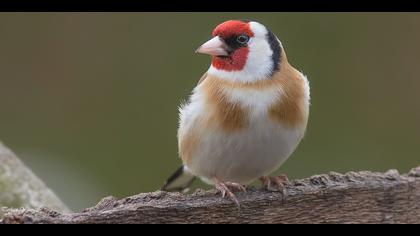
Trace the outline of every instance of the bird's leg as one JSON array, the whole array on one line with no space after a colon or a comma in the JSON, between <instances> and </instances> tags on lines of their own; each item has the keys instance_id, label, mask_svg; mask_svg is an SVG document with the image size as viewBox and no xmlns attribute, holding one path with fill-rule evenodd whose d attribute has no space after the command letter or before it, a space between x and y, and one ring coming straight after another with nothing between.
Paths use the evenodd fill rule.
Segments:
<instances>
[{"instance_id":1,"label":"bird's leg","mask_svg":"<svg viewBox=\"0 0 420 236\"><path fill-rule=\"evenodd\" d=\"M235 190L246 192L246 188L242 185L237 183L229 182L223 182L217 178L215 177L213 177L213 181L216 189L221 192L223 198L226 197L226 196L240 208L240 206L239 202L236 197L230 189Z\"/></svg>"},{"instance_id":2,"label":"bird's leg","mask_svg":"<svg viewBox=\"0 0 420 236\"><path fill-rule=\"evenodd\" d=\"M282 191L284 187L285 184L289 182L288 177L285 175L278 175L280 176L268 177L264 176L260 177L260 181L262 182L263 187L270 191Z\"/></svg>"}]
</instances>

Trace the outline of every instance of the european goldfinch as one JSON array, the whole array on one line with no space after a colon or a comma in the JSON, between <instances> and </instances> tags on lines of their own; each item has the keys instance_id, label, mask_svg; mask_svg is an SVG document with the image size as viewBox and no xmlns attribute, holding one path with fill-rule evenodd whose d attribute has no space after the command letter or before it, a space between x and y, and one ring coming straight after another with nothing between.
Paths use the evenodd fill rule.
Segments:
<instances>
[{"instance_id":1,"label":"european goldfinch","mask_svg":"<svg viewBox=\"0 0 420 236\"><path fill-rule=\"evenodd\" d=\"M255 21L237 20L230 20L219 25L213 30L211 39L198 48L195 52L211 55L212 59L210 67L198 82L187 102L180 107L180 116L178 134L178 147L183 166L169 178L162 190L168 191L187 189L197 175L205 182L213 185L222 193L223 197L227 196L238 205L239 204L232 190L245 190L245 186L259 178L268 189L280 189L287 180L286 176L270 177L267 176L281 166L294 151L304 136L308 120L310 100L310 92L308 80L304 75L289 64L283 46L277 37L265 26Z\"/></svg>"}]
</instances>

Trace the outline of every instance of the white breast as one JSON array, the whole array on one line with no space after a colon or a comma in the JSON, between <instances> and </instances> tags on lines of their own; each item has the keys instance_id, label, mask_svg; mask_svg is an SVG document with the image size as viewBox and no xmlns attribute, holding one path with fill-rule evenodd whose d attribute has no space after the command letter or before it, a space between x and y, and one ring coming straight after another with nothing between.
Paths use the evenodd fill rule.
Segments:
<instances>
[{"instance_id":1,"label":"white breast","mask_svg":"<svg viewBox=\"0 0 420 236\"><path fill-rule=\"evenodd\" d=\"M271 89L257 90L231 89L225 92L228 98L233 102L239 102L244 106L248 107L250 112L249 117L249 126L245 129L229 133L219 129L200 130L199 144L195 150L191 162L187 167L193 174L202 177L204 181L211 183L211 178L215 176L222 180L234 182L243 184L247 184L259 177L267 175L274 171L288 158L298 145L304 134L306 123L302 126L291 128L269 118L267 111L271 106L282 94L281 89ZM208 116L205 98L199 84L194 91L190 99L190 102L180 109L180 125L178 137L180 139L193 129L207 129L200 123L207 114ZM309 86L306 92L309 99Z\"/></svg>"}]
</instances>

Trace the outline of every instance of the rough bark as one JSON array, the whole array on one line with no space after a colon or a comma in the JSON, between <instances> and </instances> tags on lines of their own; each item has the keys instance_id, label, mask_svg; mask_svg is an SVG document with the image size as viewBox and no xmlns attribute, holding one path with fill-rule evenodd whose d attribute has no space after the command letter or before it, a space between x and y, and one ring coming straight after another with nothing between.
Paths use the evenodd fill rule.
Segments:
<instances>
[{"instance_id":1,"label":"rough bark","mask_svg":"<svg viewBox=\"0 0 420 236\"><path fill-rule=\"evenodd\" d=\"M251 189L246 193L237 193L241 205L240 211L232 202L223 199L213 191L199 191L190 195L163 192L145 193L119 200L112 197L105 198L99 204L80 213L68 214L62 214L46 209L38 210L14 210L7 213L1 223L420 223L420 166L407 174L401 175L395 170L391 170L385 173L380 173L364 171L360 172L350 172L344 175L336 173L323 174L300 180L293 181L285 187L284 192L271 192L259 189Z\"/></svg>"},{"instance_id":2,"label":"rough bark","mask_svg":"<svg viewBox=\"0 0 420 236\"><path fill-rule=\"evenodd\" d=\"M14 208L37 209L43 207L47 207L54 210L62 212L70 212L69 210L55 194L30 170L18 159L14 153L7 148L0 142L0 217L8 210L5 208Z\"/></svg>"}]
</instances>

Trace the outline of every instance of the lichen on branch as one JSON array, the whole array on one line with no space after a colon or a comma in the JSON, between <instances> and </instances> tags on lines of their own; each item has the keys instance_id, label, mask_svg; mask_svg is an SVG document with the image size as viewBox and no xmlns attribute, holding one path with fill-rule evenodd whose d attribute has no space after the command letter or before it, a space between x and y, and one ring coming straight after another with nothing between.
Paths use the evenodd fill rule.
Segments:
<instances>
[{"instance_id":1,"label":"lichen on branch","mask_svg":"<svg viewBox=\"0 0 420 236\"><path fill-rule=\"evenodd\" d=\"M26 166L23 162L19 160L17 156L0 142L0 215L6 211L5 208L14 208L37 209L44 207L65 213L71 212L68 207Z\"/></svg>"}]
</instances>

